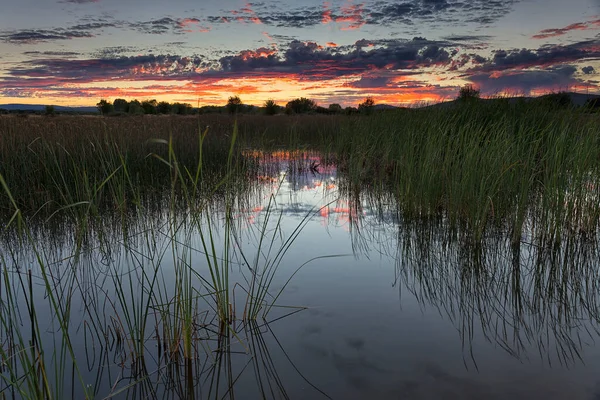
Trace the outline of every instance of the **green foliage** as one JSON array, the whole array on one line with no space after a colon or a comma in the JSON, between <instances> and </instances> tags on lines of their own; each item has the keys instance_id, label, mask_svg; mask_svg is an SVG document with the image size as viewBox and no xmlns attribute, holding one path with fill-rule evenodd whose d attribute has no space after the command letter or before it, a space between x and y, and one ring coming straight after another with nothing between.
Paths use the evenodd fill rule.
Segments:
<instances>
[{"instance_id":1,"label":"green foliage","mask_svg":"<svg viewBox=\"0 0 600 400\"><path fill-rule=\"evenodd\" d=\"M113 104L104 99L102 99L96 105L99 111L102 115L107 115L114 111L114 109Z\"/></svg>"},{"instance_id":2,"label":"green foliage","mask_svg":"<svg viewBox=\"0 0 600 400\"><path fill-rule=\"evenodd\" d=\"M316 103L312 100L307 98L301 97L302 98L295 99L287 103L285 107L286 113L291 114L302 114L309 113L315 111L317 107Z\"/></svg>"},{"instance_id":3,"label":"green foliage","mask_svg":"<svg viewBox=\"0 0 600 400\"><path fill-rule=\"evenodd\" d=\"M228 100L226 106L227 109L230 114L236 114L242 111L243 105L243 104L239 96L230 96Z\"/></svg>"}]
</instances>

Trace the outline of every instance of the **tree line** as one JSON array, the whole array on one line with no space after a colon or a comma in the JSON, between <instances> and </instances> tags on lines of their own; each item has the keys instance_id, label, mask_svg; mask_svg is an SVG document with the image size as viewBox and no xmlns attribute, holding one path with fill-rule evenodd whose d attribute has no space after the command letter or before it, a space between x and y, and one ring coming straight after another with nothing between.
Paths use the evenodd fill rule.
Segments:
<instances>
[{"instance_id":1,"label":"tree line","mask_svg":"<svg viewBox=\"0 0 600 400\"><path fill-rule=\"evenodd\" d=\"M372 97L368 97L356 107L343 107L337 103L331 104L327 107L320 106L313 100L302 97L287 102L285 106L281 106L271 99L265 101L261 107L244 104L239 96L230 96L225 106L206 106L195 108L187 103L170 103L165 101L147 100L142 101L136 100L127 101L121 98L115 99L112 103L104 99L100 100L96 106L101 115L116 115L131 114L135 115L154 114L166 114L187 115L199 113L221 113L238 114L242 113L255 114L262 113L267 115L288 114L369 114L374 110L375 102Z\"/></svg>"},{"instance_id":2,"label":"tree line","mask_svg":"<svg viewBox=\"0 0 600 400\"><path fill-rule=\"evenodd\" d=\"M98 111L103 115L118 114L131 114L135 115L152 114L171 114L186 115L195 113L195 111L191 104L175 102L176 103L171 103L164 101L158 102L155 100L143 100L145 101L134 100L128 101L119 97L112 102L102 99L97 104Z\"/></svg>"}]
</instances>

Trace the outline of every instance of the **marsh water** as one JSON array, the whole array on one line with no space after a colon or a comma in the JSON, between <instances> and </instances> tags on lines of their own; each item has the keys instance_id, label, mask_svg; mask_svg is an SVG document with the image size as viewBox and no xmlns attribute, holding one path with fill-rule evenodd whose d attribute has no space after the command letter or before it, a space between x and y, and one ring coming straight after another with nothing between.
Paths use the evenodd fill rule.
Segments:
<instances>
[{"instance_id":1,"label":"marsh water","mask_svg":"<svg viewBox=\"0 0 600 400\"><path fill-rule=\"evenodd\" d=\"M445 218L407 218L393 197L383 193L357 192L345 187L343 174L317 155L281 153L261 157L261 169L243 196L230 204L218 200L206 207L205 218L194 219L186 208L156 209L88 227L102 234L83 241L68 224L33 229L36 246L7 238L2 245L2 317L15 326L13 332L0 332L5 354L0 398L26 398L9 383L25 378L8 372L5 364L20 361L18 352L47 355L43 372L35 364L36 374L46 374L61 398L145 398L458 399L600 399L600 277L597 236L579 233L548 244L540 239L534 223L527 224L519 242L500 231L488 233L482 243L472 243L461 229L451 227ZM211 263L227 263L231 319L225 329L219 321L207 282ZM270 267L259 274L268 278L268 291L256 319L245 318L247 293L253 268ZM183 351L178 328L185 317L193 328L191 350ZM176 299L191 287L190 303L181 308ZM9 300L6 291L8 286L23 288ZM29 345L17 351L10 345L20 341ZM46 276L40 272L40 264L46 265ZM64 312L57 318L56 306Z\"/></svg>"}]
</instances>

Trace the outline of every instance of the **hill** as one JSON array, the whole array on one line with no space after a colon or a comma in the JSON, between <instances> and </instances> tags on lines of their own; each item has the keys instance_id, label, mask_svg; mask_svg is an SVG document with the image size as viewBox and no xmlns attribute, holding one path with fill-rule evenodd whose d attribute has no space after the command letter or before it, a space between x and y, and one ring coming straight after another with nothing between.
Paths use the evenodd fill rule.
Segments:
<instances>
[{"instance_id":1,"label":"hill","mask_svg":"<svg viewBox=\"0 0 600 400\"><path fill-rule=\"evenodd\" d=\"M40 112L44 112L46 105L34 104L16 104L0 104L0 109L11 111L21 111ZM91 113L97 113L98 109L92 106L74 107L54 106L56 112L68 112Z\"/></svg>"}]
</instances>

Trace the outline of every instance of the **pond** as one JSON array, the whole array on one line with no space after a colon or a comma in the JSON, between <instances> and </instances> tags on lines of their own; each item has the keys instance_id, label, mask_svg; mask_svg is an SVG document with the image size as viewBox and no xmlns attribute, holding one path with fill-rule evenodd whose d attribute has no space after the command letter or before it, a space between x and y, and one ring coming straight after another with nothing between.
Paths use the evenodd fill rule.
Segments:
<instances>
[{"instance_id":1,"label":"pond","mask_svg":"<svg viewBox=\"0 0 600 400\"><path fill-rule=\"evenodd\" d=\"M600 399L600 355L598 238L580 233L551 244L543 240L531 215L518 242L502 232L489 233L481 243L473 243L461 229L452 226L446 218L404 216L393 195L373 189L353 190L335 164L312 152L254 153L260 168L243 194L206 203L198 213L187 207L161 207L126 218L109 219L88 228L98 234L84 242L67 225L41 226L28 232L28 241L7 234L0 250L2 257L0 398L173 398L490 399Z\"/></svg>"}]
</instances>

